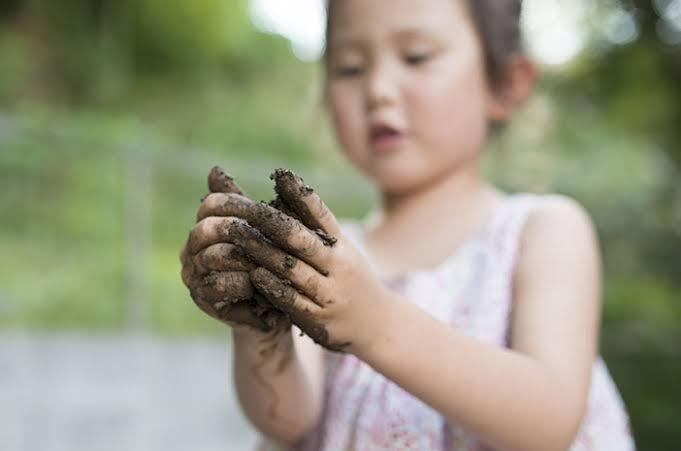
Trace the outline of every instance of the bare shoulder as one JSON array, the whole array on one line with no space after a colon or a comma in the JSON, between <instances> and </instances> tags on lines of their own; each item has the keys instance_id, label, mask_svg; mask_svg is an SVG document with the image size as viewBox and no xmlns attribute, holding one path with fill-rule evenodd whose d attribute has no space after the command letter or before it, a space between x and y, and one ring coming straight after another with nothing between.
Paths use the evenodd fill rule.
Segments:
<instances>
[{"instance_id":1,"label":"bare shoulder","mask_svg":"<svg viewBox=\"0 0 681 451\"><path fill-rule=\"evenodd\" d=\"M521 237L518 270L529 269L538 264L553 260L561 255L565 257L572 256L593 257L598 254L598 243L597 234L592 220L589 214L583 206L573 199L562 195L546 195L542 200L541 205L534 210L529 216Z\"/></svg>"},{"instance_id":2,"label":"bare shoulder","mask_svg":"<svg viewBox=\"0 0 681 451\"><path fill-rule=\"evenodd\" d=\"M523 237L525 241L537 239L541 236L559 232L565 234L580 234L580 236L589 237L595 236L594 226L590 215L580 203L570 197L553 194L544 196L539 207L529 215Z\"/></svg>"},{"instance_id":3,"label":"bare shoulder","mask_svg":"<svg viewBox=\"0 0 681 451\"><path fill-rule=\"evenodd\" d=\"M539 206L530 214L521 235L519 252L515 275L517 282L529 282L545 272L556 276L562 274L571 274L575 277L589 275L598 276L600 261L600 254L596 230L589 214L584 207L572 198L555 194L543 196Z\"/></svg>"},{"instance_id":4,"label":"bare shoulder","mask_svg":"<svg viewBox=\"0 0 681 451\"><path fill-rule=\"evenodd\" d=\"M585 386L589 369L595 353L599 326L601 298L601 280L600 258L595 228L586 210L574 200L561 196L551 195L543 198L540 206L531 213L522 232L518 257L513 282L512 347L535 357L548 364L560 373L576 378Z\"/></svg>"}]
</instances>

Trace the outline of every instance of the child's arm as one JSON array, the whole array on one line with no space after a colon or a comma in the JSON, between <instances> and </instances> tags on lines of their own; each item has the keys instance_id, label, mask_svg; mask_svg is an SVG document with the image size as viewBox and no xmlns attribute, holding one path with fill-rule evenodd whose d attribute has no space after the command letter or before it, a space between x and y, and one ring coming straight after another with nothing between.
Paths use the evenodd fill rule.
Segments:
<instances>
[{"instance_id":1,"label":"child's arm","mask_svg":"<svg viewBox=\"0 0 681 451\"><path fill-rule=\"evenodd\" d=\"M308 230L287 227L274 211L268 216L275 224L266 225L261 229L281 250L259 239L256 231L241 230L234 241L262 266L251 273L251 281L273 304L288 312L294 322L317 342L331 349L352 352L399 385L494 447L513 450L565 450L573 439L583 416L596 346L600 304L600 266L595 235L587 216L571 202L559 201L531 217L527 226L515 282L512 351L483 343L435 319L411 303L385 288L374 276L361 255L342 235L332 214L315 194L303 189L296 202L304 203L321 224L324 231L340 238L334 247L325 246ZM291 265L281 265L285 258L290 258Z\"/></svg>"},{"instance_id":2,"label":"child's arm","mask_svg":"<svg viewBox=\"0 0 681 451\"><path fill-rule=\"evenodd\" d=\"M243 328L234 328L234 379L239 400L242 408L253 424L265 435L276 442L288 445L294 444L313 428L320 415L323 398L323 349L316 345L306 336L301 337L296 328L276 337L266 337L253 329Z\"/></svg>"},{"instance_id":3,"label":"child's arm","mask_svg":"<svg viewBox=\"0 0 681 451\"><path fill-rule=\"evenodd\" d=\"M299 336L299 328L291 328L290 321L280 312L272 310L256 314L245 302L236 302L256 297L247 273L256 266L231 244L228 235L223 233L236 219L236 213L246 213L253 202L245 196L234 180L219 167L214 167L208 178L208 186L211 193L203 199L197 215L197 221L181 254L182 278L197 306L211 317L232 326L234 341L234 378L238 396L244 411L258 429L274 441L289 445L299 440L315 423L320 414L323 395L323 349L317 346L308 337ZM227 198L233 203L233 209L219 207L228 203ZM219 304L229 304L218 309Z\"/></svg>"},{"instance_id":4,"label":"child's arm","mask_svg":"<svg viewBox=\"0 0 681 451\"><path fill-rule=\"evenodd\" d=\"M495 448L510 450L565 450L573 442L584 413L593 361L596 352L600 305L600 267L596 239L588 218L571 203L560 201L534 215L527 226L515 279L512 350L507 350L482 343L434 319L404 299L392 295L383 327L377 329L380 335L371 345L360 349L359 356L379 371L444 414L447 418L473 432Z\"/></svg>"}]
</instances>

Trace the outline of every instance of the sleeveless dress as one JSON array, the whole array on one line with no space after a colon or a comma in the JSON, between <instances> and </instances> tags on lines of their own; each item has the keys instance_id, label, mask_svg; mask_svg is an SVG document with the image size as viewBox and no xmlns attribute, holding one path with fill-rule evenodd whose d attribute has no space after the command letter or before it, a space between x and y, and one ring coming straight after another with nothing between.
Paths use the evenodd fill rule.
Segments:
<instances>
[{"instance_id":1,"label":"sleeveless dress","mask_svg":"<svg viewBox=\"0 0 681 451\"><path fill-rule=\"evenodd\" d=\"M473 337L503 347L509 347L509 322L512 305L512 280L522 229L529 215L546 197L528 194L516 194L507 197L489 217L482 228L439 266L430 270L414 271L390 278L382 276L384 283L438 319ZM489 450L475 436L448 422L439 413L386 378L353 355L325 352L326 371L324 408L319 424L294 450L305 451L437 450L478 451ZM635 449L624 405L602 359L598 356L593 365L587 411L578 434L569 450L574 451L629 451ZM355 222L343 222L343 233L367 256L363 242L362 224ZM277 449L261 443L260 450Z\"/></svg>"}]
</instances>

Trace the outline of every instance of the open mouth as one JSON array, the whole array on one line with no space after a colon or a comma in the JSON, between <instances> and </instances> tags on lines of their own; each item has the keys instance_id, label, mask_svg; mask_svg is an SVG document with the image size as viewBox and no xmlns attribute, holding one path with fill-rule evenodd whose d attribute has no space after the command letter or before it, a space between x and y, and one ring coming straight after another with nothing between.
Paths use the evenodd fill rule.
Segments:
<instances>
[{"instance_id":1,"label":"open mouth","mask_svg":"<svg viewBox=\"0 0 681 451\"><path fill-rule=\"evenodd\" d=\"M372 127L370 135L372 141L395 137L400 135L399 131L389 126L382 125L380 126Z\"/></svg>"},{"instance_id":2,"label":"open mouth","mask_svg":"<svg viewBox=\"0 0 681 451\"><path fill-rule=\"evenodd\" d=\"M404 135L400 130L385 124L379 124L381 125L372 126L370 130L369 137L372 148L379 153L383 153L397 148L402 141Z\"/></svg>"}]
</instances>

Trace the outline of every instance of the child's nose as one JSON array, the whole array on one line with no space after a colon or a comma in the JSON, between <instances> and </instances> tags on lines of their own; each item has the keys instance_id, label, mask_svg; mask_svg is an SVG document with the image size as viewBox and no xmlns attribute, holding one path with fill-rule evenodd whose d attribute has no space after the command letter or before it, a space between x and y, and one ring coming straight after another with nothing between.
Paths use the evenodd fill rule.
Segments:
<instances>
[{"instance_id":1,"label":"child's nose","mask_svg":"<svg viewBox=\"0 0 681 451\"><path fill-rule=\"evenodd\" d=\"M393 73L388 64L384 64L377 65L370 71L366 80L366 105L368 112L394 103L398 96L398 87Z\"/></svg>"}]
</instances>

